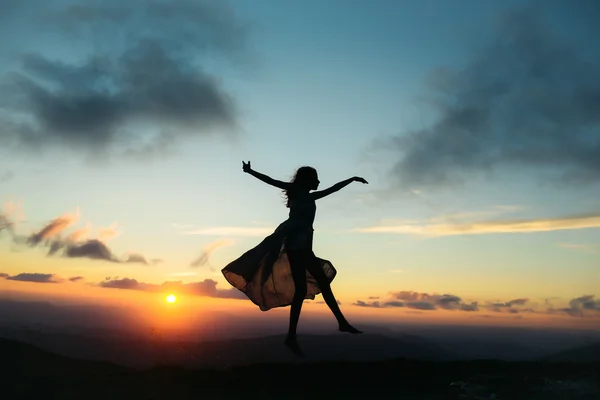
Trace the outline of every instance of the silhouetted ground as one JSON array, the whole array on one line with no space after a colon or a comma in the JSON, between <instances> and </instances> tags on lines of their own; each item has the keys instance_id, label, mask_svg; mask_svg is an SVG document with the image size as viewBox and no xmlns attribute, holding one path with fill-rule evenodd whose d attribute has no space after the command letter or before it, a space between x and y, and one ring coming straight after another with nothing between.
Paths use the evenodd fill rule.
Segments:
<instances>
[{"instance_id":1,"label":"silhouetted ground","mask_svg":"<svg viewBox=\"0 0 600 400\"><path fill-rule=\"evenodd\" d=\"M501 362L497 361L445 362L398 360L383 362L258 364L234 367L223 370L194 370L177 367L159 367L143 370L137 370L103 362L78 360L56 355L17 341L0 339L2 370L0 374L0 398L5 399L199 399L261 398L266 399L329 399L352 398L370 399L376 397L402 399L529 399L600 399L600 363Z\"/></svg>"}]
</instances>

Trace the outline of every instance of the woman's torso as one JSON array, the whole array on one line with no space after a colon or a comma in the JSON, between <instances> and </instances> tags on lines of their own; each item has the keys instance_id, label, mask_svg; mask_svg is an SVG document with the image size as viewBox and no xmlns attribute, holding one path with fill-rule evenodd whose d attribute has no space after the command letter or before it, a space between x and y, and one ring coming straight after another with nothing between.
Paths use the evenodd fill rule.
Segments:
<instances>
[{"instance_id":1,"label":"woman's torso","mask_svg":"<svg viewBox=\"0 0 600 400\"><path fill-rule=\"evenodd\" d=\"M313 229L312 228L316 213L316 204L310 193L306 193L297 195L289 199L289 204L290 208L288 222L294 226Z\"/></svg>"}]
</instances>

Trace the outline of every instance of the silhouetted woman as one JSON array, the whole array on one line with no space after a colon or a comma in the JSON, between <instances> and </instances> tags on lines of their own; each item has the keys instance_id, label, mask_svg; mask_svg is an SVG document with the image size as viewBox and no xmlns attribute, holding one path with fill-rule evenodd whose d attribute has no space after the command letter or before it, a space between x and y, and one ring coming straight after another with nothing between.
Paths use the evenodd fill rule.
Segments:
<instances>
[{"instance_id":1,"label":"silhouetted woman","mask_svg":"<svg viewBox=\"0 0 600 400\"><path fill-rule=\"evenodd\" d=\"M273 179L252 169L249 163L242 162L244 171L266 183L283 190L287 198L287 205L290 209L289 218L278 226L274 232L259 244L225 267L222 272L229 283L246 294L263 311L276 307L291 305L289 328L285 343L296 355L303 355L296 339L297 326L304 299L314 299L317 294L322 293L325 301L337 319L340 331L355 334L362 333L348 322L341 311L331 289L330 284L337 272L329 261L316 257L312 250L313 232L313 223L316 211L315 201L336 192L354 181L368 183L363 178L355 177L342 181L325 190L315 191L320 183L315 169L307 166L299 168L291 182L284 182Z\"/></svg>"}]
</instances>

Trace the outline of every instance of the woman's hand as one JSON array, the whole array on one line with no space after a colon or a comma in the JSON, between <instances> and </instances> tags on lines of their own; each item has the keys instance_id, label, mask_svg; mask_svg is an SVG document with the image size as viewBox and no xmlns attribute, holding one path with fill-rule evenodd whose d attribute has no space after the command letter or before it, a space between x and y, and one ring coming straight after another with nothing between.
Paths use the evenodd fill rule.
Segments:
<instances>
[{"instance_id":1,"label":"woman's hand","mask_svg":"<svg viewBox=\"0 0 600 400\"><path fill-rule=\"evenodd\" d=\"M364 184L368 184L368 183L365 179L361 177L356 177L356 176L352 178L354 180L352 181L360 182Z\"/></svg>"},{"instance_id":2,"label":"woman's hand","mask_svg":"<svg viewBox=\"0 0 600 400\"><path fill-rule=\"evenodd\" d=\"M249 160L246 164L243 160L242 162L243 166L243 172L245 172L247 173L251 171L251 164Z\"/></svg>"}]
</instances>

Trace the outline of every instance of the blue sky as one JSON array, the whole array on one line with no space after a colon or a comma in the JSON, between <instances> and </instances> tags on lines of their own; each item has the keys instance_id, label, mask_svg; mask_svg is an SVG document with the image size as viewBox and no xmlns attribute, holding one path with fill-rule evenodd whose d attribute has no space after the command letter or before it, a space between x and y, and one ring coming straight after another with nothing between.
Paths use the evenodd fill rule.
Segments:
<instances>
[{"instance_id":1,"label":"blue sky","mask_svg":"<svg viewBox=\"0 0 600 400\"><path fill-rule=\"evenodd\" d=\"M100 228L112 227L102 240L117 257L129 252L163 260L155 265L111 264L96 260L49 257L39 248L16 252L10 239L4 239L5 273L14 276L22 272L85 276L92 283L113 275L157 283L179 276L189 281L211 279L226 287L219 268L253 246L287 216L280 192L241 173L241 160L251 160L255 170L287 180L301 164L317 167L323 187L357 174L371 183L351 186L318 204L315 253L332 260L340 272L334 287L346 304L403 290L427 293L451 293L473 301L561 298L564 304L580 296L598 294L600 278L600 209L600 136L598 72L599 51L593 47L595 2L442 1L258 1L208 3L178 1L144 7L139 3L87 3L74 8L67 2L6 2L0 18L0 34L11 39L0 44L0 70L7 95L0 105L0 201L22 203L24 217L15 230L27 237L54 218L79 209L79 217L63 234L92 224L86 240L98 238ZM199 268L188 265L204 251L211 261Z\"/></svg>"}]
</instances>

